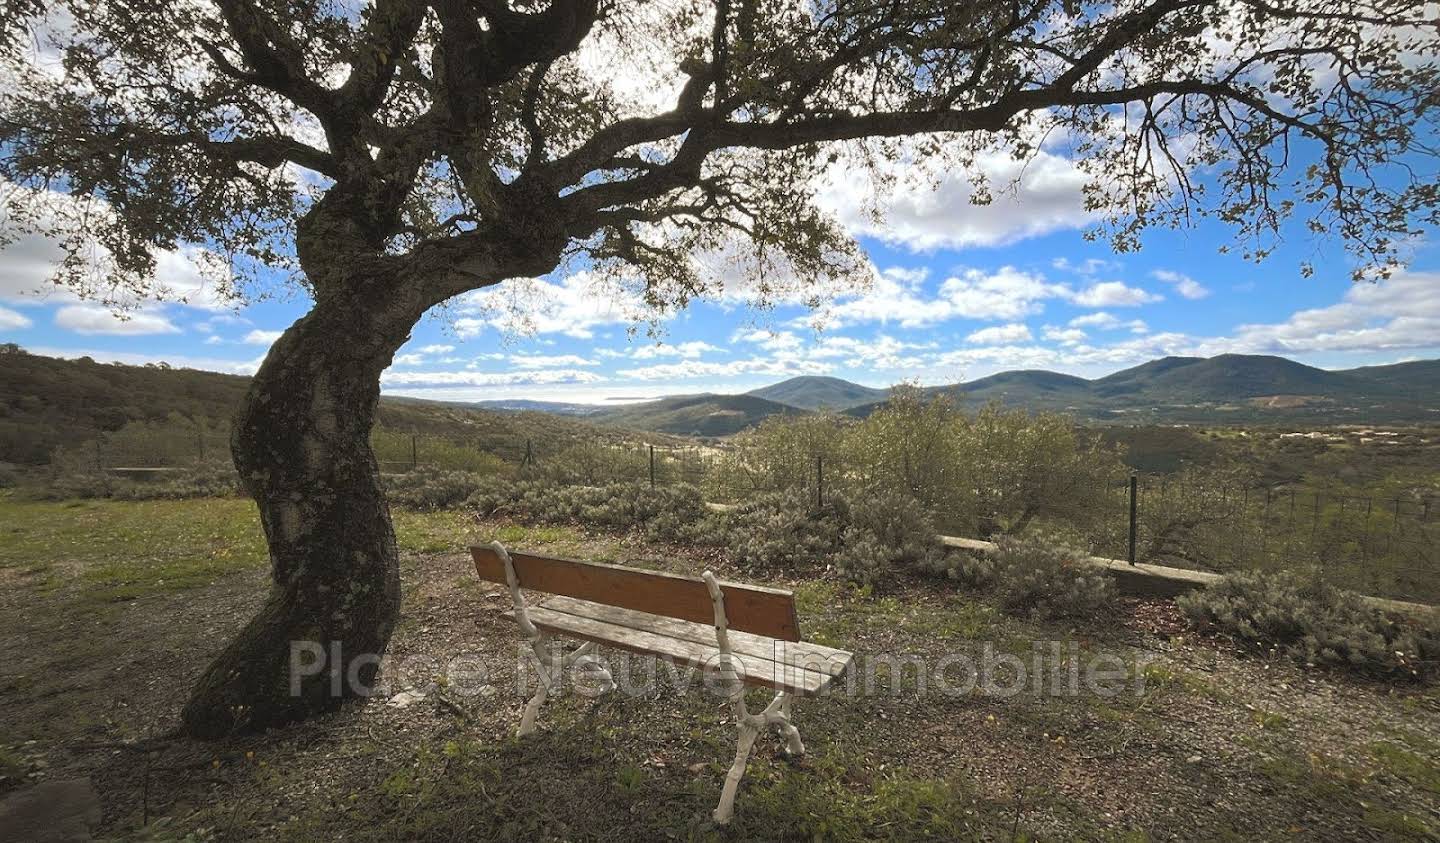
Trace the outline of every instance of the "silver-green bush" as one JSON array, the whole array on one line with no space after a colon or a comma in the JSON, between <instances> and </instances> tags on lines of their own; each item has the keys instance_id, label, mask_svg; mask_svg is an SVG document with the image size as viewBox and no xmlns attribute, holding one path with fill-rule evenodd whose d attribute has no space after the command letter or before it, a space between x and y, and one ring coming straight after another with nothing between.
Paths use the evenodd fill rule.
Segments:
<instances>
[{"instance_id":1,"label":"silver-green bush","mask_svg":"<svg viewBox=\"0 0 1440 843\"><path fill-rule=\"evenodd\" d=\"M1183 596L1177 602L1192 624L1202 629L1217 630L1260 652L1280 651L1304 665L1338 668L1377 678L1417 681L1429 679L1440 673L1440 627L1393 619L1378 610L1367 607L1359 594L1324 583L1317 570L1270 572L1255 571L1231 574L1212 587Z\"/></svg>"},{"instance_id":2,"label":"silver-green bush","mask_svg":"<svg viewBox=\"0 0 1440 843\"><path fill-rule=\"evenodd\" d=\"M1091 615L1111 607L1117 595L1117 589L1111 577L1102 570L1082 561L1086 554L1039 537L1020 538L1003 536L996 541L994 593L1000 608L1007 613L1043 618L1077 617Z\"/></svg>"},{"instance_id":3,"label":"silver-green bush","mask_svg":"<svg viewBox=\"0 0 1440 843\"><path fill-rule=\"evenodd\" d=\"M474 472L445 470L423 467L406 473L384 476L384 482L387 498L391 504L419 510L433 510L450 508L462 504L479 488L493 481L493 476Z\"/></svg>"}]
</instances>

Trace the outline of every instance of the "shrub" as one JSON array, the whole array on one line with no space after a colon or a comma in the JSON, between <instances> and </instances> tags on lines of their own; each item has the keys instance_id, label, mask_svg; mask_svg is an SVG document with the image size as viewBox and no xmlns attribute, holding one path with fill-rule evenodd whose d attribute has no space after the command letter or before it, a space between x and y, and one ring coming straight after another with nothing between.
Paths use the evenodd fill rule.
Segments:
<instances>
[{"instance_id":1,"label":"shrub","mask_svg":"<svg viewBox=\"0 0 1440 843\"><path fill-rule=\"evenodd\" d=\"M241 492L239 477L229 464L215 463L166 472L154 479L138 480L94 470L57 472L51 477L24 487L24 496L38 500L59 500L105 498L134 501L164 499L186 499L233 496Z\"/></svg>"},{"instance_id":2,"label":"shrub","mask_svg":"<svg viewBox=\"0 0 1440 843\"><path fill-rule=\"evenodd\" d=\"M800 564L828 563L842 545L842 536L849 519L849 507L843 498L835 497L822 508L815 508L808 493L797 490L762 494L726 513L729 549L736 561L743 565L765 568L785 567Z\"/></svg>"},{"instance_id":3,"label":"shrub","mask_svg":"<svg viewBox=\"0 0 1440 843\"><path fill-rule=\"evenodd\" d=\"M1367 607L1359 594L1324 583L1316 570L1273 572L1252 571L1228 575L1214 586L1182 596L1177 602L1192 624L1200 628L1217 630L1258 651L1281 651L1304 665L1339 668L1378 678L1416 680L1432 678L1440 667L1440 628L1393 620L1377 610Z\"/></svg>"},{"instance_id":4,"label":"shrub","mask_svg":"<svg viewBox=\"0 0 1440 843\"><path fill-rule=\"evenodd\" d=\"M646 452L628 447L589 442L584 442L571 445L552 455L547 455L537 463L533 471L539 478L558 484L574 484L597 487L627 480L636 481L648 477L649 462Z\"/></svg>"},{"instance_id":5,"label":"shrub","mask_svg":"<svg viewBox=\"0 0 1440 843\"><path fill-rule=\"evenodd\" d=\"M869 585L889 576L895 568L904 567L921 570L932 570L943 556L943 550L936 537L937 530L922 504L913 497L892 491L884 491L866 495L864 506L849 506L850 524L842 535L842 549L836 557L836 569L850 580Z\"/></svg>"},{"instance_id":6,"label":"shrub","mask_svg":"<svg viewBox=\"0 0 1440 843\"><path fill-rule=\"evenodd\" d=\"M392 504L419 510L432 510L450 508L464 503L479 488L494 481L493 476L465 471L449 471L423 467L403 474L385 476L384 481L387 497Z\"/></svg>"},{"instance_id":7,"label":"shrub","mask_svg":"<svg viewBox=\"0 0 1440 843\"><path fill-rule=\"evenodd\" d=\"M523 481L479 488L468 500L482 515L502 515L542 523L580 523L613 530L642 530L648 539L726 548L737 564L759 568L832 565L843 575L862 584L874 584L902 566L922 568L941 556L933 525L918 502L903 495L884 493L869 496L863 508L851 506L846 497L838 495L819 508L804 490L764 493L723 513L709 511L698 488L686 484L653 488L645 483L612 483L602 486L558 486L544 481Z\"/></svg>"},{"instance_id":8,"label":"shrub","mask_svg":"<svg viewBox=\"0 0 1440 843\"><path fill-rule=\"evenodd\" d=\"M966 588L978 590L987 590L995 584L997 568L995 559L988 554L968 551L956 551L946 554L937 555L922 565L922 570L951 580Z\"/></svg>"},{"instance_id":9,"label":"shrub","mask_svg":"<svg viewBox=\"0 0 1440 843\"><path fill-rule=\"evenodd\" d=\"M242 492L239 475L230 464L214 463L168 474L158 481L142 481L120 480L112 483L111 497L124 500L188 499L214 497L230 497Z\"/></svg>"},{"instance_id":10,"label":"shrub","mask_svg":"<svg viewBox=\"0 0 1440 843\"><path fill-rule=\"evenodd\" d=\"M1085 554L1041 538L1020 538L1004 536L998 540L994 560L995 595L1000 608L1008 613L1043 618L1071 617L1089 615L1107 608L1113 604L1117 591L1112 578L1101 569L1083 562Z\"/></svg>"},{"instance_id":11,"label":"shrub","mask_svg":"<svg viewBox=\"0 0 1440 843\"><path fill-rule=\"evenodd\" d=\"M483 515L508 515L522 520L545 523L563 523L578 522L614 530L643 529L649 539L715 544L715 517L706 506L698 488L688 485L651 487L646 483L613 483L596 487L555 485L549 482L532 480L494 484L477 490L467 501Z\"/></svg>"}]
</instances>

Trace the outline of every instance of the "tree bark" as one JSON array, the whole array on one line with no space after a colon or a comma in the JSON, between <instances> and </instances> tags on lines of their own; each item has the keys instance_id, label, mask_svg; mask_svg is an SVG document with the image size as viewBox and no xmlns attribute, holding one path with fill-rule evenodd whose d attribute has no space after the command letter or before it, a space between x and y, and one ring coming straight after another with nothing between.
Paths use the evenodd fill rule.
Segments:
<instances>
[{"instance_id":1,"label":"tree bark","mask_svg":"<svg viewBox=\"0 0 1440 843\"><path fill-rule=\"evenodd\" d=\"M184 729L194 737L214 738L283 725L337 709L348 700L368 695L398 616L400 601L397 546L369 437L379 395L379 377L424 311L423 303L399 301L394 280L377 270L325 295L276 342L255 377L234 428L231 451L246 488L258 504L272 562L272 588L265 605L204 672L182 714Z\"/></svg>"}]
</instances>

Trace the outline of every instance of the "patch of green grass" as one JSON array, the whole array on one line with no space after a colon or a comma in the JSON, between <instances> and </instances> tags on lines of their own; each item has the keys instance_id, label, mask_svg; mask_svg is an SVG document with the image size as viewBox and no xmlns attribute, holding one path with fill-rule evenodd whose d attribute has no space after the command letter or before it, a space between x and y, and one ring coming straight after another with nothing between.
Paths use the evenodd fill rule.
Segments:
<instances>
[{"instance_id":1,"label":"patch of green grass","mask_svg":"<svg viewBox=\"0 0 1440 843\"><path fill-rule=\"evenodd\" d=\"M1281 730L1289 727L1290 723L1290 719L1279 713L1262 710L1258 710L1252 713L1252 720L1261 728L1267 730Z\"/></svg>"},{"instance_id":2,"label":"patch of green grass","mask_svg":"<svg viewBox=\"0 0 1440 843\"><path fill-rule=\"evenodd\" d=\"M504 544L530 545L539 544L553 544L577 540L578 536L573 529L559 526L531 526L516 524L505 524L493 532L493 539Z\"/></svg>"},{"instance_id":3,"label":"patch of green grass","mask_svg":"<svg viewBox=\"0 0 1440 843\"><path fill-rule=\"evenodd\" d=\"M795 589L797 612L804 621L807 640L830 646L844 646L844 642L864 633L887 630L931 641L995 641L1003 650L1013 645L1028 653L1030 638L1017 633L1015 623L1004 617L991 605L962 596L949 596L934 600L903 600L894 596L874 597L866 591L824 580L814 580L800 583Z\"/></svg>"},{"instance_id":4,"label":"patch of green grass","mask_svg":"<svg viewBox=\"0 0 1440 843\"><path fill-rule=\"evenodd\" d=\"M1435 840L1440 834L1440 830L1419 816L1378 808L1369 808L1363 813L1362 822L1369 828L1381 832L1391 839Z\"/></svg>"},{"instance_id":5,"label":"patch of green grass","mask_svg":"<svg viewBox=\"0 0 1440 843\"><path fill-rule=\"evenodd\" d=\"M417 553L462 553L470 543L478 540L478 532L472 518L466 513L454 510L424 511L396 508L391 511L398 546L401 551Z\"/></svg>"},{"instance_id":6,"label":"patch of green grass","mask_svg":"<svg viewBox=\"0 0 1440 843\"><path fill-rule=\"evenodd\" d=\"M69 502L32 502L7 499L0 502L0 534L7 540L0 543L0 567L19 568L41 577L41 590L50 591L78 581L87 601L102 602L133 599L149 594L185 590L205 586L225 576L267 564L268 556L254 503L241 499L160 500L135 502L104 500Z\"/></svg>"},{"instance_id":7,"label":"patch of green grass","mask_svg":"<svg viewBox=\"0 0 1440 843\"><path fill-rule=\"evenodd\" d=\"M1353 801L1357 791L1368 783L1369 777L1366 771L1341 758L1318 752L1312 752L1306 755L1284 751L1262 757L1257 766L1258 771L1277 785L1292 788L1305 794L1313 800L1337 803L1347 803ZM1258 742L1252 742L1253 746L1259 747Z\"/></svg>"},{"instance_id":8,"label":"patch of green grass","mask_svg":"<svg viewBox=\"0 0 1440 843\"><path fill-rule=\"evenodd\" d=\"M1423 756L1393 743L1382 741L1370 744L1370 752L1382 772L1406 780L1416 787L1433 794L1440 794L1440 765L1433 755Z\"/></svg>"}]
</instances>

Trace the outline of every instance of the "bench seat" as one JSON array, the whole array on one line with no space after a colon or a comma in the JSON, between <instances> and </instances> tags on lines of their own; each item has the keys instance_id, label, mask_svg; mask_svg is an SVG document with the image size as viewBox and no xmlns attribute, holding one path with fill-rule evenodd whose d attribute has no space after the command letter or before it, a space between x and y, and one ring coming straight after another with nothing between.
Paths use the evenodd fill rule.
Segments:
<instances>
[{"instance_id":1,"label":"bench seat","mask_svg":"<svg viewBox=\"0 0 1440 843\"><path fill-rule=\"evenodd\" d=\"M530 620L538 628L567 637L594 642L713 672L720 670L720 662L714 626L562 596L549 599L527 610ZM805 696L821 693L848 668L854 656L849 652L812 643L788 641L732 630L729 635L733 667L747 685L758 685ZM514 611L503 614L513 619Z\"/></svg>"}]
</instances>

